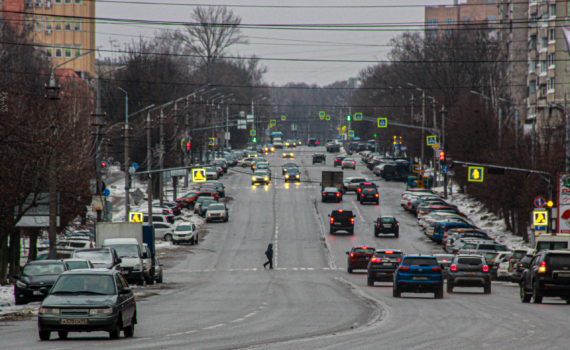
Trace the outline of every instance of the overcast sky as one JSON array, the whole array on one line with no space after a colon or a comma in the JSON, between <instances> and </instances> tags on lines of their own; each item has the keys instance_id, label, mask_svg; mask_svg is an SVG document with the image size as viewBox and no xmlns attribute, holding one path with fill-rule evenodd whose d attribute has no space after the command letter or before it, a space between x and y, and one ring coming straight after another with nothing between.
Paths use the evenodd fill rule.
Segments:
<instances>
[{"instance_id":1,"label":"overcast sky","mask_svg":"<svg viewBox=\"0 0 570 350\"><path fill-rule=\"evenodd\" d=\"M260 57L296 59L363 60L383 60L390 49L387 45L390 39L398 35L402 31L360 31L356 32L336 31L316 31L253 29L244 29L243 33L250 38L250 44L231 47L231 53L248 56L254 54ZM234 13L242 17L242 24L344 24L367 23L420 23L424 21L424 7L411 7L389 8L320 8L316 9L298 8L289 9L281 8L255 8L233 7ZM269 69L265 77L266 82L280 85L290 82L303 82L324 85L357 76L358 72L371 63L261 61ZM452 4L453 0L321 0L290 0L286 1L266 0L218 0L214 1L200 0L183 1L179 0L137 0L135 1L189 4L257 5L348 6L362 5L366 6L439 5ZM125 4L97 2L97 17L171 21L190 21L193 6L180 6ZM112 48L110 40L117 40L112 45L117 45L131 41L135 35L152 36L156 30L176 28L171 26L131 25L117 25L97 23L97 46L107 50ZM97 57L111 56L103 53Z\"/></svg>"}]
</instances>

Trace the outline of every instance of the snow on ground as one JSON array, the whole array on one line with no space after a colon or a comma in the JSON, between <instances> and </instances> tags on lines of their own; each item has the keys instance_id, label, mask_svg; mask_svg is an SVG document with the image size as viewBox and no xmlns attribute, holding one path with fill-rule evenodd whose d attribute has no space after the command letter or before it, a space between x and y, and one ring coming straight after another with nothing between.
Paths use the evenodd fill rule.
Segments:
<instances>
[{"instance_id":1,"label":"snow on ground","mask_svg":"<svg viewBox=\"0 0 570 350\"><path fill-rule=\"evenodd\" d=\"M10 315L31 316L37 316L41 302L36 302L24 305L15 305L14 294L14 285L9 285L1 286L0 284L0 318Z\"/></svg>"},{"instance_id":2,"label":"snow on ground","mask_svg":"<svg viewBox=\"0 0 570 350\"><path fill-rule=\"evenodd\" d=\"M507 231L506 226L503 219L499 219L496 215L490 212L484 208L483 204L470 197L468 194L462 194L454 192L449 198L450 202L458 206L459 210L468 216L474 223L477 226L486 232L499 243L503 244L513 249L529 249L530 245L524 242L522 237L514 236L511 232ZM434 187L433 190L439 193L443 193L443 187ZM454 190L457 188L455 185Z\"/></svg>"}]
</instances>

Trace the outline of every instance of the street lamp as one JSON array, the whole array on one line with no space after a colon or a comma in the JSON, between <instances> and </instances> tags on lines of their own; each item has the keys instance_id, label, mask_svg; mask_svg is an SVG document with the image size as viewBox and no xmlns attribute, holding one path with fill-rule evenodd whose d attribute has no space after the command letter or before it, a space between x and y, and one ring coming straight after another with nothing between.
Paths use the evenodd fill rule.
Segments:
<instances>
[{"instance_id":1,"label":"street lamp","mask_svg":"<svg viewBox=\"0 0 570 350\"><path fill-rule=\"evenodd\" d=\"M51 100L60 100L60 86L56 84L54 72L57 68L62 66L77 59L94 51L95 50L90 50L62 63L53 67L52 67L51 71L49 84L45 85L46 92L46 96L45 94L46 99Z\"/></svg>"}]
</instances>

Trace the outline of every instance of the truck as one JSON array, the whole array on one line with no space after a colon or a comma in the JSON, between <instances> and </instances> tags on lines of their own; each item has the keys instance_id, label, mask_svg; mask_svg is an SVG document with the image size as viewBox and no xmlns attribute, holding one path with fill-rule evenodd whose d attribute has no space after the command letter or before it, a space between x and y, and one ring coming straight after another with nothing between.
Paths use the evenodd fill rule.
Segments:
<instances>
[{"instance_id":1,"label":"truck","mask_svg":"<svg viewBox=\"0 0 570 350\"><path fill-rule=\"evenodd\" d=\"M340 192L344 193L343 186L343 176L344 172L342 171L322 171L321 189L321 193L325 188L330 187L336 187Z\"/></svg>"},{"instance_id":2,"label":"truck","mask_svg":"<svg viewBox=\"0 0 570 350\"><path fill-rule=\"evenodd\" d=\"M96 243L96 247L110 247L115 249L118 255L122 260L120 265L123 276L131 283L142 285L146 279L146 282L153 281L153 257L148 255L148 251L142 244L150 241L148 236L146 241L143 234L143 227L140 223L122 222L112 222L110 223L97 223L95 235ZM152 248L154 251L154 243L152 243Z\"/></svg>"},{"instance_id":3,"label":"truck","mask_svg":"<svg viewBox=\"0 0 570 350\"><path fill-rule=\"evenodd\" d=\"M541 234L536 237L536 248L535 246L537 252L543 250L557 250L566 249L570 248L570 234L564 234L558 233L560 234Z\"/></svg>"}]
</instances>

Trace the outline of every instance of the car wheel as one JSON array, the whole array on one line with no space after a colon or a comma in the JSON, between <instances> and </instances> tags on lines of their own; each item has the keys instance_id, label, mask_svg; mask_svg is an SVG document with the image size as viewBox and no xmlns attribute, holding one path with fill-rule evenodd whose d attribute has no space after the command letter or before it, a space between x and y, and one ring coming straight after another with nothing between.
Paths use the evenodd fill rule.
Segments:
<instances>
[{"instance_id":1,"label":"car wheel","mask_svg":"<svg viewBox=\"0 0 570 350\"><path fill-rule=\"evenodd\" d=\"M374 278L371 277L373 276L368 275L367 281L367 285L370 286L374 286Z\"/></svg>"},{"instance_id":2,"label":"car wheel","mask_svg":"<svg viewBox=\"0 0 570 350\"><path fill-rule=\"evenodd\" d=\"M113 340L118 339L119 339L120 335L121 325L120 323L121 317L122 317L120 313L118 319L120 320L118 321L114 330L109 332L109 338Z\"/></svg>"},{"instance_id":3,"label":"car wheel","mask_svg":"<svg viewBox=\"0 0 570 350\"><path fill-rule=\"evenodd\" d=\"M351 274L353 273L353 269L349 267L348 266L347 271L350 275Z\"/></svg>"},{"instance_id":4,"label":"car wheel","mask_svg":"<svg viewBox=\"0 0 570 350\"><path fill-rule=\"evenodd\" d=\"M401 297L401 293L397 287L395 286L394 285L393 292L393 297L398 298L400 298Z\"/></svg>"},{"instance_id":5,"label":"car wheel","mask_svg":"<svg viewBox=\"0 0 570 350\"><path fill-rule=\"evenodd\" d=\"M190 240L189 243L190 245L194 245L195 243L194 244L194 239Z\"/></svg>"},{"instance_id":6,"label":"car wheel","mask_svg":"<svg viewBox=\"0 0 570 350\"><path fill-rule=\"evenodd\" d=\"M535 284L533 284L532 303L538 304L542 303L543 299L543 297L541 293L539 292L537 287L535 282Z\"/></svg>"},{"instance_id":7,"label":"car wheel","mask_svg":"<svg viewBox=\"0 0 570 350\"><path fill-rule=\"evenodd\" d=\"M144 285L145 278L143 277L145 276L141 276L139 280L136 283L137 285L142 286Z\"/></svg>"},{"instance_id":8,"label":"car wheel","mask_svg":"<svg viewBox=\"0 0 570 350\"><path fill-rule=\"evenodd\" d=\"M39 337L41 341L46 341L50 340L51 334L51 332L49 331L39 331Z\"/></svg>"},{"instance_id":9,"label":"car wheel","mask_svg":"<svg viewBox=\"0 0 570 350\"><path fill-rule=\"evenodd\" d=\"M399 233L397 230L394 235L396 239L397 238L399 237Z\"/></svg>"},{"instance_id":10,"label":"car wheel","mask_svg":"<svg viewBox=\"0 0 570 350\"><path fill-rule=\"evenodd\" d=\"M68 337L69 332L67 331L58 331L58 337L63 340L67 339Z\"/></svg>"},{"instance_id":11,"label":"car wheel","mask_svg":"<svg viewBox=\"0 0 570 350\"><path fill-rule=\"evenodd\" d=\"M200 236L196 235L194 241L194 242L197 246L199 242L199 237Z\"/></svg>"},{"instance_id":12,"label":"car wheel","mask_svg":"<svg viewBox=\"0 0 570 350\"><path fill-rule=\"evenodd\" d=\"M164 240L168 242L172 241L173 239L171 234L168 234L164 236Z\"/></svg>"},{"instance_id":13,"label":"car wheel","mask_svg":"<svg viewBox=\"0 0 570 350\"><path fill-rule=\"evenodd\" d=\"M124 327L123 332L125 338L130 338L134 336L135 329L134 318L133 316L133 318L131 321L131 325L127 327Z\"/></svg>"},{"instance_id":14,"label":"car wheel","mask_svg":"<svg viewBox=\"0 0 570 350\"><path fill-rule=\"evenodd\" d=\"M491 282L489 282L489 284L485 286L484 287L484 294L491 294Z\"/></svg>"},{"instance_id":15,"label":"car wheel","mask_svg":"<svg viewBox=\"0 0 570 350\"><path fill-rule=\"evenodd\" d=\"M452 284L448 281L447 284L447 293L453 293L453 288L454 288Z\"/></svg>"},{"instance_id":16,"label":"car wheel","mask_svg":"<svg viewBox=\"0 0 570 350\"><path fill-rule=\"evenodd\" d=\"M440 290L434 293L434 298L437 299L443 299L444 295L444 293L443 289Z\"/></svg>"}]
</instances>

